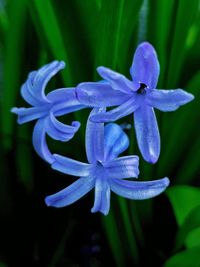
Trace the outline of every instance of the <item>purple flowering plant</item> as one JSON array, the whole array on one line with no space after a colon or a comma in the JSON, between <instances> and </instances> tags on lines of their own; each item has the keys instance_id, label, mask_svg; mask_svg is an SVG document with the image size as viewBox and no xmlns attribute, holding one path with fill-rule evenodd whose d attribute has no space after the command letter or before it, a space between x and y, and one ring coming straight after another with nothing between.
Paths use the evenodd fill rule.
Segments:
<instances>
[{"instance_id":1,"label":"purple flowering plant","mask_svg":"<svg viewBox=\"0 0 200 267\"><path fill-rule=\"evenodd\" d=\"M180 106L185 104L193 100L194 96L181 89L171 90L167 90L155 89L157 84L160 70L160 68L156 52L151 44L143 41L137 48L133 58L133 62L130 71L132 81L128 80L125 76L109 69L105 67L98 67L97 70L100 76L108 82L108 84L87 82L79 85L76 88L78 100L83 104L91 106L99 107L118 106L110 111L92 116L91 120L95 122L107 122L114 121L133 113L134 115L134 123L138 145L143 158L148 162L153 163L157 162L160 154L160 137L156 117L154 111L154 107L162 111L174 111Z\"/></svg>"},{"instance_id":2,"label":"purple flowering plant","mask_svg":"<svg viewBox=\"0 0 200 267\"><path fill-rule=\"evenodd\" d=\"M118 157L120 153L124 152L129 145L128 137L121 127L115 123L109 123L133 113L134 117L134 124L138 146L143 157L148 163L154 163L158 160L160 153L160 137L154 108L164 111L174 111L180 106L190 102L195 97L182 89L168 90L156 89L160 69L156 51L149 43L145 42L139 45L135 53L130 71L132 82L120 74L105 67L98 67L97 71L104 80L100 82L85 82L80 84L75 88L65 88L57 89L45 95L45 89L49 79L65 66L64 62L55 61L29 74L27 81L22 85L21 92L22 96L31 107L12 108L12 112L18 115L18 123L22 124L37 119L33 132L33 145L37 153L50 164L53 169L66 174L79 177L74 183L57 193L46 197L45 201L48 206L63 207L72 204L94 188L95 192L94 206L91 211L95 212L99 211L107 216L110 206L110 195L111 191L125 198L141 200L153 197L164 191L169 184L168 177L152 181L139 181L125 180L131 178L137 178L139 174L138 164L139 158L135 155ZM85 137L87 159L89 163L83 163L67 157L51 153L46 142L46 134L56 140L65 142L70 140L79 129L80 123L76 121L67 126L56 118L87 107L93 108L88 118ZM105 107L112 107L117 106L107 112Z\"/></svg>"}]
</instances>

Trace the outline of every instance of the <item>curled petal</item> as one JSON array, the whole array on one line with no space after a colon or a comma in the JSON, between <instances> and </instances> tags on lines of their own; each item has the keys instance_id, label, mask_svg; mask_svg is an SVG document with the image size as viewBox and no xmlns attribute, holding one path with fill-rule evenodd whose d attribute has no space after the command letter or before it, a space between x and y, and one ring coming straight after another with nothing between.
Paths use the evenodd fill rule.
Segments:
<instances>
[{"instance_id":1,"label":"curled petal","mask_svg":"<svg viewBox=\"0 0 200 267\"><path fill-rule=\"evenodd\" d=\"M28 78L21 88L21 93L24 99L31 105L36 106L41 105L45 103L48 103L49 101L46 97L44 92L46 86L48 82L57 72L65 67L65 63L62 61L53 61L53 62L46 65L42 67L37 71L34 71L29 74Z\"/></svg>"},{"instance_id":2,"label":"curled petal","mask_svg":"<svg viewBox=\"0 0 200 267\"><path fill-rule=\"evenodd\" d=\"M123 152L128 148L129 144L129 139L125 132L124 132L118 124L113 123L109 123L109 124L105 126L104 137L104 162L110 161L117 157L119 154Z\"/></svg>"},{"instance_id":3,"label":"curled petal","mask_svg":"<svg viewBox=\"0 0 200 267\"><path fill-rule=\"evenodd\" d=\"M109 181L110 185L112 191L121 196L130 199L141 200L151 198L156 196L163 192L169 184L169 180L167 177L162 179L151 181L143 182L114 179L110 179Z\"/></svg>"},{"instance_id":4,"label":"curled petal","mask_svg":"<svg viewBox=\"0 0 200 267\"><path fill-rule=\"evenodd\" d=\"M134 121L136 133L137 140L140 151L143 157L147 162L151 163L155 163L158 159L160 152L160 138L159 131L156 118L154 111L152 107L144 106L142 106L134 112Z\"/></svg>"},{"instance_id":5,"label":"curled petal","mask_svg":"<svg viewBox=\"0 0 200 267\"><path fill-rule=\"evenodd\" d=\"M73 138L74 135L78 130L80 126L80 123L77 121L72 122L72 126L66 125L56 119L52 112L51 112L49 116L46 118L45 125L46 131L50 137L51 136L53 139L61 141L68 141Z\"/></svg>"},{"instance_id":6,"label":"curled petal","mask_svg":"<svg viewBox=\"0 0 200 267\"><path fill-rule=\"evenodd\" d=\"M66 157L59 155L55 154L53 155L54 161L51 167L53 169L58 171L69 175L86 177L87 176L90 174L90 165L85 163L80 162Z\"/></svg>"},{"instance_id":7,"label":"curled petal","mask_svg":"<svg viewBox=\"0 0 200 267\"><path fill-rule=\"evenodd\" d=\"M139 164L139 160L138 156L123 156L125 157L120 157L115 159L111 161L109 161L103 164L107 171L109 175L109 177L113 178L117 178L121 179L126 178L137 178L139 174L139 170L138 168Z\"/></svg>"},{"instance_id":8,"label":"curled petal","mask_svg":"<svg viewBox=\"0 0 200 267\"><path fill-rule=\"evenodd\" d=\"M77 98L80 102L81 103L88 106L97 107L107 107L119 105L123 103L124 101L128 100L129 96L119 91L113 90L109 83L99 82L86 82L79 84L76 88Z\"/></svg>"},{"instance_id":9,"label":"curled petal","mask_svg":"<svg viewBox=\"0 0 200 267\"><path fill-rule=\"evenodd\" d=\"M114 71L108 68L104 67L100 66L102 67L98 67L97 70L100 76L109 82L111 86L114 90L117 90L127 94L128 93L132 93L130 92L135 91L140 87L138 83L129 81L125 76Z\"/></svg>"},{"instance_id":10,"label":"curled petal","mask_svg":"<svg viewBox=\"0 0 200 267\"><path fill-rule=\"evenodd\" d=\"M93 114L97 114L102 112L106 109L100 108L94 108L91 112L88 119L86 129L86 151L88 160L90 163L94 163L99 160L100 161L102 161L104 157L104 124L102 123L95 123L91 121L90 120L90 119Z\"/></svg>"},{"instance_id":11,"label":"curled petal","mask_svg":"<svg viewBox=\"0 0 200 267\"><path fill-rule=\"evenodd\" d=\"M39 118L44 117L47 113L49 108L48 107L43 105L42 107L38 107L24 108L15 108L15 107L11 109L11 113L12 112L18 115L18 120L16 121L20 124L22 124Z\"/></svg>"},{"instance_id":12,"label":"curled petal","mask_svg":"<svg viewBox=\"0 0 200 267\"><path fill-rule=\"evenodd\" d=\"M152 45L147 42L142 42L137 48L133 58L133 62L130 71L133 81L141 83L143 83L151 89L157 88L156 87L160 71L160 68L156 52Z\"/></svg>"},{"instance_id":13,"label":"curled petal","mask_svg":"<svg viewBox=\"0 0 200 267\"><path fill-rule=\"evenodd\" d=\"M136 103L135 98L130 98L130 99L118 107L113 109L110 111L100 114L98 114L91 116L91 121L96 122L108 122L115 121L132 113L138 108L138 103Z\"/></svg>"},{"instance_id":14,"label":"curled petal","mask_svg":"<svg viewBox=\"0 0 200 267\"><path fill-rule=\"evenodd\" d=\"M85 178L80 178L69 186L55 194L49 196L45 198L45 202L47 206L51 206L59 208L62 207L69 205L75 202L85 195L86 194L94 187L95 181L90 177L83 177Z\"/></svg>"},{"instance_id":15,"label":"curled petal","mask_svg":"<svg viewBox=\"0 0 200 267\"><path fill-rule=\"evenodd\" d=\"M180 106L185 104L193 100L194 98L195 97L191 94L181 89L169 90L159 90L155 89L151 91L148 96L148 104L162 111L173 111L179 108Z\"/></svg>"},{"instance_id":16,"label":"curled petal","mask_svg":"<svg viewBox=\"0 0 200 267\"><path fill-rule=\"evenodd\" d=\"M91 212L101 212L105 215L107 215L109 213L110 205L110 187L108 183L104 177L97 177L95 184L95 199L93 209L92 207Z\"/></svg>"},{"instance_id":17,"label":"curled petal","mask_svg":"<svg viewBox=\"0 0 200 267\"><path fill-rule=\"evenodd\" d=\"M40 118L36 123L33 131L33 135L32 139L34 148L36 152L37 152L39 156L49 163L50 163L51 165L54 160L53 156L49 150L46 141L46 136L45 123L45 119L47 118Z\"/></svg>"}]
</instances>

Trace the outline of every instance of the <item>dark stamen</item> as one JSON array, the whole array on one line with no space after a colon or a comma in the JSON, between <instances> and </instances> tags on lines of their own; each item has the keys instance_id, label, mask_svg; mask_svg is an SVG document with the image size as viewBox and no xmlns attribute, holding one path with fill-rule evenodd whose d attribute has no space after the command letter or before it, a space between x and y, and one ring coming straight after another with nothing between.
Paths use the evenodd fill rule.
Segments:
<instances>
[{"instance_id":1,"label":"dark stamen","mask_svg":"<svg viewBox=\"0 0 200 267\"><path fill-rule=\"evenodd\" d=\"M146 94L146 89L144 89L148 87L143 83L140 83L140 87L137 91L137 93L142 94Z\"/></svg>"}]
</instances>

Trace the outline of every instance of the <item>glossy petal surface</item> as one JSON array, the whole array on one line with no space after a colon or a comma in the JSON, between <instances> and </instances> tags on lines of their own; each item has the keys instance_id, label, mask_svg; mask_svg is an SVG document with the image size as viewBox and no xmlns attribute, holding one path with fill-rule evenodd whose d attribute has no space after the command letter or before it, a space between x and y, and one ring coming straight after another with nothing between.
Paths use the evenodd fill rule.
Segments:
<instances>
[{"instance_id":1,"label":"glossy petal surface","mask_svg":"<svg viewBox=\"0 0 200 267\"><path fill-rule=\"evenodd\" d=\"M101 75L100 76L110 83L111 87L115 90L117 90L126 93L132 93L130 92L135 91L139 88L139 84L134 82L132 82L125 77L125 76L114 71L108 68L102 66L97 68L97 72Z\"/></svg>"},{"instance_id":2,"label":"glossy petal surface","mask_svg":"<svg viewBox=\"0 0 200 267\"><path fill-rule=\"evenodd\" d=\"M144 106L134 112L134 123L136 132L137 142L142 155L147 162L151 163L155 163L158 159L160 152L160 138L156 117L154 111L152 107Z\"/></svg>"},{"instance_id":3,"label":"glossy petal surface","mask_svg":"<svg viewBox=\"0 0 200 267\"><path fill-rule=\"evenodd\" d=\"M115 121L132 113L136 110L139 106L136 102L134 98L130 98L129 100L116 108L115 108L110 111L100 114L98 114L91 116L91 120L94 122L108 122Z\"/></svg>"},{"instance_id":4,"label":"glossy petal surface","mask_svg":"<svg viewBox=\"0 0 200 267\"><path fill-rule=\"evenodd\" d=\"M93 209L92 207L91 212L101 212L105 215L107 215L109 211L110 207L110 187L107 181L102 177L97 177L95 184L95 199Z\"/></svg>"},{"instance_id":5,"label":"glossy petal surface","mask_svg":"<svg viewBox=\"0 0 200 267\"><path fill-rule=\"evenodd\" d=\"M149 94L148 99L148 103L152 106L162 111L173 111L177 109L181 106L193 100L194 98L195 97L191 94L181 89L169 90L159 90L155 89Z\"/></svg>"},{"instance_id":6,"label":"glossy petal surface","mask_svg":"<svg viewBox=\"0 0 200 267\"><path fill-rule=\"evenodd\" d=\"M56 116L64 115L81 109L86 107L84 105L80 104L76 97L75 88L60 88L62 89L57 89L50 92L47 96L48 100L52 102L53 102L53 104L51 108L51 112Z\"/></svg>"},{"instance_id":7,"label":"glossy petal surface","mask_svg":"<svg viewBox=\"0 0 200 267\"><path fill-rule=\"evenodd\" d=\"M110 182L111 190L117 194L123 197L130 199L141 200L151 198L156 196L163 192L169 184L169 179L167 178L157 180L144 182L132 181L130 181L115 179L110 180Z\"/></svg>"},{"instance_id":8,"label":"glossy petal surface","mask_svg":"<svg viewBox=\"0 0 200 267\"><path fill-rule=\"evenodd\" d=\"M85 82L87 83L82 83L77 86L76 88L77 98L80 102L81 103L88 106L97 107L107 107L119 105L123 103L125 101L129 99L129 96L119 91L113 90L109 83L105 83L99 82L100 83L90 82Z\"/></svg>"},{"instance_id":9,"label":"glossy petal surface","mask_svg":"<svg viewBox=\"0 0 200 267\"><path fill-rule=\"evenodd\" d=\"M139 168L138 170L139 162L139 158L136 156L123 156L125 157L120 157L104 163L104 166L109 175L109 177L113 178L117 178L121 179L126 178L137 178L139 174Z\"/></svg>"},{"instance_id":10,"label":"glossy petal surface","mask_svg":"<svg viewBox=\"0 0 200 267\"><path fill-rule=\"evenodd\" d=\"M11 111L12 112L18 115L17 123L21 124L37 119L45 116L47 112L46 111L46 106L43 106L39 108L38 107L24 108L12 108Z\"/></svg>"},{"instance_id":11,"label":"glossy petal surface","mask_svg":"<svg viewBox=\"0 0 200 267\"><path fill-rule=\"evenodd\" d=\"M30 73L27 80L22 87L21 91L22 96L30 105L37 106L50 101L46 98L44 91L47 84L50 79L59 71L65 67L65 63L62 61L53 61L53 62L46 65L42 67L37 71L34 71Z\"/></svg>"},{"instance_id":12,"label":"glossy petal surface","mask_svg":"<svg viewBox=\"0 0 200 267\"><path fill-rule=\"evenodd\" d=\"M51 165L54 160L53 156L49 150L46 141L46 130L44 126L45 124L45 119L47 118L40 118L36 123L33 132L32 143L33 141L33 146L35 150L41 158L42 158L49 163L50 163Z\"/></svg>"},{"instance_id":13,"label":"glossy petal surface","mask_svg":"<svg viewBox=\"0 0 200 267\"><path fill-rule=\"evenodd\" d=\"M80 162L66 157L59 155L55 154L53 155L54 161L52 167L53 169L66 174L76 176L80 176L84 177L89 175L90 173L90 166L89 164Z\"/></svg>"},{"instance_id":14,"label":"glossy petal surface","mask_svg":"<svg viewBox=\"0 0 200 267\"><path fill-rule=\"evenodd\" d=\"M101 161L104 159L104 124L102 123L95 123L91 121L90 120L91 116L95 115L96 114L101 114L106 109L94 108L91 112L88 119L87 123L86 132L86 136L85 140L86 144L86 152L88 160L90 163L94 163L98 161L98 160Z\"/></svg>"},{"instance_id":15,"label":"glossy petal surface","mask_svg":"<svg viewBox=\"0 0 200 267\"><path fill-rule=\"evenodd\" d=\"M104 162L110 161L118 157L119 154L123 152L128 148L129 144L129 139L125 132L124 132L118 124L113 123L109 123L109 124L105 126L104 139Z\"/></svg>"},{"instance_id":16,"label":"glossy petal surface","mask_svg":"<svg viewBox=\"0 0 200 267\"><path fill-rule=\"evenodd\" d=\"M147 86L151 89L157 88L156 87L160 71L160 68L156 52L152 45L147 42L142 42L137 48L133 58L133 62L130 71L133 81L134 81L145 84Z\"/></svg>"},{"instance_id":17,"label":"glossy petal surface","mask_svg":"<svg viewBox=\"0 0 200 267\"><path fill-rule=\"evenodd\" d=\"M75 182L73 183L69 186L55 194L49 196L45 198L45 202L47 205L48 206L59 207L63 207L71 204L75 202L85 195L86 194L93 188L95 183L93 178L92 180L91 177L85 177L79 179Z\"/></svg>"},{"instance_id":18,"label":"glossy petal surface","mask_svg":"<svg viewBox=\"0 0 200 267\"><path fill-rule=\"evenodd\" d=\"M77 121L72 122L72 125L70 126L63 123L57 120L52 112L51 112L49 116L46 118L45 125L46 130L47 134L53 138L53 139L63 141L68 141L73 138L74 135L78 130L80 126L80 123Z\"/></svg>"}]
</instances>

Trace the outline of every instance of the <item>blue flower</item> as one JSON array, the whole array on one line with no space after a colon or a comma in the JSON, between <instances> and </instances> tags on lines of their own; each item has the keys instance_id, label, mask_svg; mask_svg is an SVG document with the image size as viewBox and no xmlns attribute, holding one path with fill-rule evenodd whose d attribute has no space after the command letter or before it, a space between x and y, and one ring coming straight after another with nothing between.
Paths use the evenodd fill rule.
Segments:
<instances>
[{"instance_id":1,"label":"blue flower","mask_svg":"<svg viewBox=\"0 0 200 267\"><path fill-rule=\"evenodd\" d=\"M126 150L129 144L129 139L118 124L110 123L104 128L104 123L95 123L91 122L90 118L95 115L103 112L105 109L94 108L91 113L88 120L86 130L86 151L89 164L83 163L69 158L54 154L54 161L52 165L52 168L66 174L80 177L79 179L69 186L57 193L46 197L45 201L48 206L59 207L63 207L72 204L90 191L95 187L95 196L94 205L91 211L95 212L99 211L106 215L108 214L110 206L110 193L112 191L119 195L129 199L135 199L140 200L153 197L164 191L169 184L169 178L164 178L159 180L142 182L122 180L125 178L137 177L139 173L138 166L138 162L139 160L137 156L128 156L118 157L119 154Z\"/></svg>"},{"instance_id":2,"label":"blue flower","mask_svg":"<svg viewBox=\"0 0 200 267\"><path fill-rule=\"evenodd\" d=\"M98 67L97 70L101 77L110 83L102 83L88 82L80 84L76 89L78 101L83 104L94 107L100 107L119 106L109 111L91 116L92 122L107 122L114 121L130 114L134 112L134 123L138 145L142 155L145 160L151 163L155 163L158 159L160 152L160 137L156 117L154 111L154 107L162 111L174 111L180 106L185 104L194 99L193 95L188 93L181 89L171 90L161 90L155 89L157 84L160 70L156 52L152 46L149 43L145 42L138 46L134 56L132 65L130 69L130 73L132 77L132 81L129 80L124 76L116 72L104 67Z\"/></svg>"},{"instance_id":3,"label":"blue flower","mask_svg":"<svg viewBox=\"0 0 200 267\"><path fill-rule=\"evenodd\" d=\"M46 133L54 139L61 141L67 141L71 139L78 130L81 124L77 121L73 121L71 125L66 125L60 122L56 117L75 111L79 110L85 107L84 105L80 104L76 97L75 90L74 88L63 88L55 90L45 95L45 89L47 84L52 77L59 71L65 67L65 63L62 61L53 61L53 62L42 67L38 71L34 71L29 74L26 82L22 85L21 92L22 97L33 107L25 108L24 107L18 108L12 108L12 112L18 114L18 123L21 124L37 119L38 120L35 125L33 133L33 144L35 149L39 155L50 163L52 162L52 156L48 149L46 145L45 139Z\"/></svg>"}]
</instances>

